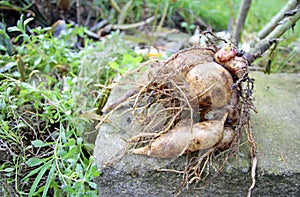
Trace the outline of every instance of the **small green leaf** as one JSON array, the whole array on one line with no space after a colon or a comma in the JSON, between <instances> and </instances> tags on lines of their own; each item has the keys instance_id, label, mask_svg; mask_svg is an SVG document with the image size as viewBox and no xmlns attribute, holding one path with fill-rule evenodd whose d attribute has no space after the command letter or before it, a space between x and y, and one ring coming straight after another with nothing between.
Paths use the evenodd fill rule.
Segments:
<instances>
[{"instance_id":1,"label":"small green leaf","mask_svg":"<svg viewBox=\"0 0 300 197\"><path fill-rule=\"evenodd\" d=\"M74 188L73 190L71 186L67 185L63 185L62 188L63 190L69 193L75 193L75 191Z\"/></svg>"},{"instance_id":2,"label":"small green leaf","mask_svg":"<svg viewBox=\"0 0 300 197\"><path fill-rule=\"evenodd\" d=\"M14 27L9 27L8 30L10 32L20 31L19 30L16 26L12 26Z\"/></svg>"},{"instance_id":3,"label":"small green leaf","mask_svg":"<svg viewBox=\"0 0 300 197\"><path fill-rule=\"evenodd\" d=\"M94 189L97 189L97 184L93 182L88 182L89 186Z\"/></svg>"},{"instance_id":4,"label":"small green leaf","mask_svg":"<svg viewBox=\"0 0 300 197\"><path fill-rule=\"evenodd\" d=\"M37 66L39 63L40 65L40 63L42 59L42 57L40 57L34 61L34 66Z\"/></svg>"},{"instance_id":5,"label":"small green leaf","mask_svg":"<svg viewBox=\"0 0 300 197\"><path fill-rule=\"evenodd\" d=\"M26 164L30 167L36 166L39 165L45 161L45 159L35 158L30 158L30 159L26 161Z\"/></svg>"},{"instance_id":6,"label":"small green leaf","mask_svg":"<svg viewBox=\"0 0 300 197\"><path fill-rule=\"evenodd\" d=\"M100 176L100 172L97 167L98 166L94 165L89 169L87 170L86 177L89 178L94 178Z\"/></svg>"},{"instance_id":7,"label":"small green leaf","mask_svg":"<svg viewBox=\"0 0 300 197\"><path fill-rule=\"evenodd\" d=\"M22 25L24 21L24 14L23 13L20 17L20 20L17 21L17 26L20 31L23 32L23 26ZM24 30L25 32L25 29Z\"/></svg>"},{"instance_id":8,"label":"small green leaf","mask_svg":"<svg viewBox=\"0 0 300 197\"><path fill-rule=\"evenodd\" d=\"M69 138L71 139L68 139L67 143L64 144L64 147L74 146L75 144L75 139L73 138Z\"/></svg>"},{"instance_id":9,"label":"small green leaf","mask_svg":"<svg viewBox=\"0 0 300 197\"><path fill-rule=\"evenodd\" d=\"M83 139L80 137L77 138L77 143L78 145L82 145Z\"/></svg>"},{"instance_id":10,"label":"small green leaf","mask_svg":"<svg viewBox=\"0 0 300 197\"><path fill-rule=\"evenodd\" d=\"M89 159L89 163L93 163L94 159L95 159L94 156L90 156Z\"/></svg>"},{"instance_id":11,"label":"small green leaf","mask_svg":"<svg viewBox=\"0 0 300 197\"><path fill-rule=\"evenodd\" d=\"M119 70L120 68L119 64L116 62L110 62L109 65L112 69Z\"/></svg>"},{"instance_id":12,"label":"small green leaf","mask_svg":"<svg viewBox=\"0 0 300 197\"><path fill-rule=\"evenodd\" d=\"M15 170L15 168L5 168L4 170L0 170L0 171L5 172L11 172Z\"/></svg>"},{"instance_id":13,"label":"small green leaf","mask_svg":"<svg viewBox=\"0 0 300 197\"><path fill-rule=\"evenodd\" d=\"M44 147L49 145L46 144L42 141L38 139L36 140L35 140L31 142L33 146L38 147Z\"/></svg>"},{"instance_id":14,"label":"small green leaf","mask_svg":"<svg viewBox=\"0 0 300 197\"><path fill-rule=\"evenodd\" d=\"M28 25L29 22L34 20L34 18L27 18L24 22L24 28L27 24Z\"/></svg>"},{"instance_id":15,"label":"small green leaf","mask_svg":"<svg viewBox=\"0 0 300 197\"><path fill-rule=\"evenodd\" d=\"M67 154L67 151L66 151L61 148L58 149L58 154L59 156L63 156Z\"/></svg>"},{"instance_id":16,"label":"small green leaf","mask_svg":"<svg viewBox=\"0 0 300 197\"><path fill-rule=\"evenodd\" d=\"M74 182L73 187L75 189L79 191L79 189L82 189L83 185L84 184L80 181L76 181L78 182Z\"/></svg>"},{"instance_id":17,"label":"small green leaf","mask_svg":"<svg viewBox=\"0 0 300 197\"><path fill-rule=\"evenodd\" d=\"M67 154L63 156L64 159L73 158L77 158L78 152L78 147L77 146L73 146Z\"/></svg>"},{"instance_id":18,"label":"small green leaf","mask_svg":"<svg viewBox=\"0 0 300 197\"><path fill-rule=\"evenodd\" d=\"M45 188L46 187L42 186L38 188L35 193L38 194L43 193L41 192L45 191ZM35 196L36 196L36 195L35 194Z\"/></svg>"},{"instance_id":19,"label":"small green leaf","mask_svg":"<svg viewBox=\"0 0 300 197\"><path fill-rule=\"evenodd\" d=\"M1 73L5 72L9 70L13 67L17 65L16 62L8 62L5 66L0 68L0 73Z\"/></svg>"}]
</instances>

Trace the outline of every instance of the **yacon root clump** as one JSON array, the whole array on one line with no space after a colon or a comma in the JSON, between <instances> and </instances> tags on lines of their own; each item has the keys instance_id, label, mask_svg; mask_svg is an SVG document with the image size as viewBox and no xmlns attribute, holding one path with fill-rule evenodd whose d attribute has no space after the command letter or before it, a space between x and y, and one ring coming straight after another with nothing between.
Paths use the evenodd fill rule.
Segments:
<instances>
[{"instance_id":1,"label":"yacon root clump","mask_svg":"<svg viewBox=\"0 0 300 197\"><path fill-rule=\"evenodd\" d=\"M129 104L135 121L140 121L142 126L139 134L128 139L129 151L134 154L139 154L152 157L167 158L177 157L186 154L189 159L184 170L179 171L185 175L185 185L203 179L203 171L209 162L213 157L216 151L227 149L232 146L225 159L235 150L234 145L238 144L241 134L241 129L249 124L250 120L250 108L253 108L252 97L253 82L248 76L248 61L234 48L228 45L220 49L209 47L194 47L181 51L164 61L158 61L152 64L152 68L140 80L140 84L128 92L118 100L106 106L105 112L111 110L103 120L104 120L119 106L125 104ZM192 156L192 153L201 150L208 150L197 156Z\"/></svg>"}]
</instances>

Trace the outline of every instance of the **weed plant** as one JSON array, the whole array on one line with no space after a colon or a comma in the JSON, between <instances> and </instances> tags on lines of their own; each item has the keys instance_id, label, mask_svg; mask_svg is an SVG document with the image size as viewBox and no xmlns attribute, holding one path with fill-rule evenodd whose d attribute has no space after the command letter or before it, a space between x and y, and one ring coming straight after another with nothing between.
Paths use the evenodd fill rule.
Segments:
<instances>
[{"instance_id":1,"label":"weed plant","mask_svg":"<svg viewBox=\"0 0 300 197\"><path fill-rule=\"evenodd\" d=\"M94 159L92 155L93 145L88 143L83 136L93 128L93 120L84 115L88 110L96 116L95 111L105 91L94 84L104 84L119 73L123 73L134 67L140 62L141 58L132 52L126 53L129 49L122 40L122 36L118 33L113 34L103 41L92 41L84 35L84 28L74 27L69 27L58 37L52 37L50 28L42 28L38 27L28 32L27 27L32 19L26 19L22 15L16 26L8 29L20 34L15 39L14 56L1 55L0 68L0 150L0 175L3 186L0 195L5 196L97 196L97 186L93 179L101 174L93 162ZM84 44L78 45L79 40Z\"/></svg>"}]
</instances>

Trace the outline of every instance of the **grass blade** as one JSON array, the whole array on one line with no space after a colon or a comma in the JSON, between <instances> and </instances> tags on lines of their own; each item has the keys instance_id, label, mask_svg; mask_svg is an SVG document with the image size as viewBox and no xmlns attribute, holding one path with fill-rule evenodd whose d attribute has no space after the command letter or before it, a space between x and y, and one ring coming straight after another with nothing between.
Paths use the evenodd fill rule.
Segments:
<instances>
[{"instance_id":1,"label":"grass blade","mask_svg":"<svg viewBox=\"0 0 300 197\"><path fill-rule=\"evenodd\" d=\"M49 172L46 182L43 192L42 197L46 197L48 190L50 186L50 184L55 177L54 175L53 177L55 166L56 165L52 165L52 166Z\"/></svg>"},{"instance_id":2,"label":"grass blade","mask_svg":"<svg viewBox=\"0 0 300 197\"><path fill-rule=\"evenodd\" d=\"M45 173L47 169L48 170L52 162L52 160L48 162L44 165L43 166L38 174L31 187L28 195L30 197L32 197L34 193L36 190L36 188L38 184Z\"/></svg>"}]
</instances>

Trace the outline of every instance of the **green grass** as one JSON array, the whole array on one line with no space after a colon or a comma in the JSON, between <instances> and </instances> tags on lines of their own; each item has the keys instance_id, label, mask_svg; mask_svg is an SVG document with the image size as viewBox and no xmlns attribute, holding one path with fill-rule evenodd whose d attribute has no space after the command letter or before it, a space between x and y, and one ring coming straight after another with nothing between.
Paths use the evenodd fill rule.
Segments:
<instances>
[{"instance_id":1,"label":"green grass","mask_svg":"<svg viewBox=\"0 0 300 197\"><path fill-rule=\"evenodd\" d=\"M104 42L96 42L85 37L83 28L67 28L65 33L53 38L48 28L34 28L31 34L26 33L25 29L30 20L22 16L17 26L8 30L20 33L16 40L22 41L21 45L15 45L16 56L1 55L0 90L0 133L1 149L0 176L5 185L11 186L1 192L8 195L43 196L97 196L97 186L93 179L101 174L93 162L93 145L88 143L84 137L85 133L93 131L93 119L89 119L88 113L99 116L95 113L105 95L105 89L94 86L98 84L107 84L109 80L119 73L124 74L127 70L137 66L142 58L129 50L119 33L111 34ZM78 39L84 39L84 45L80 49L76 47Z\"/></svg>"}]
</instances>

